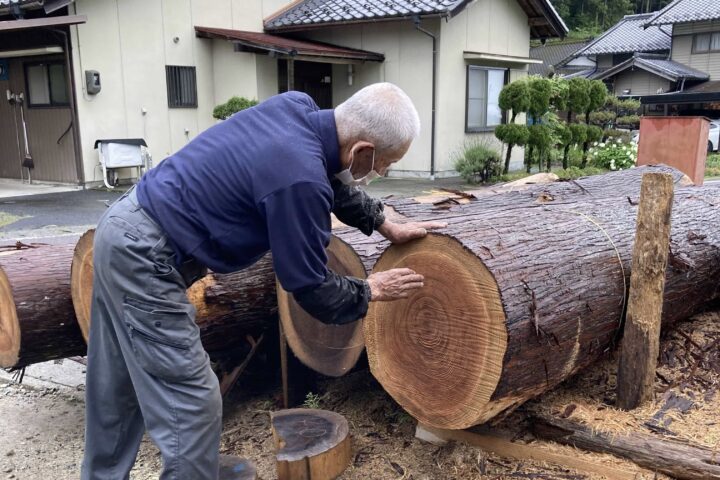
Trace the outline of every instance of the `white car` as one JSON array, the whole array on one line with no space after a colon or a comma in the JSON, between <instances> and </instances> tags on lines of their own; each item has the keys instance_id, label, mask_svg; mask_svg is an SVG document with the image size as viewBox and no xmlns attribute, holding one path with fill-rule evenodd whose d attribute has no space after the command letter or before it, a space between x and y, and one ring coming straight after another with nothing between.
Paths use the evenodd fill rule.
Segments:
<instances>
[{"instance_id":1,"label":"white car","mask_svg":"<svg viewBox=\"0 0 720 480\"><path fill-rule=\"evenodd\" d=\"M708 142L708 152L717 152L720 147L720 120L713 120L710 122L710 126Z\"/></svg>"},{"instance_id":2,"label":"white car","mask_svg":"<svg viewBox=\"0 0 720 480\"><path fill-rule=\"evenodd\" d=\"M720 119L715 120L711 120L710 125L708 141L708 152L718 152L720 149ZM632 137L632 142L634 143L639 144L640 131L634 131Z\"/></svg>"}]
</instances>

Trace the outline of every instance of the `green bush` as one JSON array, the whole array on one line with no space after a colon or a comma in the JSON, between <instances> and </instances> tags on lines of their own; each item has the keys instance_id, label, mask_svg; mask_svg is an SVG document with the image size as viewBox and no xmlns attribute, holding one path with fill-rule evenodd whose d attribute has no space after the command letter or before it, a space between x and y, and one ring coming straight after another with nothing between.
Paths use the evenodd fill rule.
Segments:
<instances>
[{"instance_id":1,"label":"green bush","mask_svg":"<svg viewBox=\"0 0 720 480\"><path fill-rule=\"evenodd\" d=\"M612 139L605 142L594 142L589 150L590 158L590 162L592 166L609 170L621 170L634 167L637 160L637 145L633 143L627 143L623 142L619 139Z\"/></svg>"},{"instance_id":2,"label":"green bush","mask_svg":"<svg viewBox=\"0 0 720 480\"><path fill-rule=\"evenodd\" d=\"M507 144L519 145L523 145L527 143L529 135L528 128L524 125L515 124L509 123L511 124L503 124L496 127L495 134L498 139Z\"/></svg>"},{"instance_id":3,"label":"green bush","mask_svg":"<svg viewBox=\"0 0 720 480\"><path fill-rule=\"evenodd\" d=\"M258 101L253 99L251 100L244 97L240 97L234 96L225 103L215 107L213 111L213 117L220 120L224 120L238 112L252 107L258 104Z\"/></svg>"},{"instance_id":4,"label":"green bush","mask_svg":"<svg viewBox=\"0 0 720 480\"><path fill-rule=\"evenodd\" d=\"M597 142L601 140L603 136L603 129L597 126L592 125L587 127L586 140L588 142Z\"/></svg>"},{"instance_id":5,"label":"green bush","mask_svg":"<svg viewBox=\"0 0 720 480\"><path fill-rule=\"evenodd\" d=\"M706 166L719 167L720 167L720 154L708 154L706 162Z\"/></svg>"},{"instance_id":6,"label":"green bush","mask_svg":"<svg viewBox=\"0 0 720 480\"><path fill-rule=\"evenodd\" d=\"M625 143L629 143L632 138L632 132L625 130L613 129L609 129L604 132L603 140L615 139L619 139Z\"/></svg>"},{"instance_id":7,"label":"green bush","mask_svg":"<svg viewBox=\"0 0 720 480\"><path fill-rule=\"evenodd\" d=\"M455 162L455 170L459 173L462 178L471 183L484 183L500 175L502 171L502 166L499 152L487 143L482 141L471 142L466 143L462 151L456 155Z\"/></svg>"},{"instance_id":8,"label":"green bush","mask_svg":"<svg viewBox=\"0 0 720 480\"><path fill-rule=\"evenodd\" d=\"M638 127L640 123L640 115L624 115L626 116L621 116L616 119L616 124L621 126L634 127Z\"/></svg>"},{"instance_id":9,"label":"green bush","mask_svg":"<svg viewBox=\"0 0 720 480\"><path fill-rule=\"evenodd\" d=\"M613 111L603 110L590 113L590 123L594 125L605 126L610 124L615 120L617 115Z\"/></svg>"},{"instance_id":10,"label":"green bush","mask_svg":"<svg viewBox=\"0 0 720 480\"><path fill-rule=\"evenodd\" d=\"M588 129L586 125L578 123L574 124L570 124L569 127L572 134L572 142L575 144L581 144L586 141Z\"/></svg>"},{"instance_id":11,"label":"green bush","mask_svg":"<svg viewBox=\"0 0 720 480\"><path fill-rule=\"evenodd\" d=\"M591 167L586 167L584 170L576 166L572 166L568 168L555 171L559 178L566 181L573 180L584 177L601 174L605 173L606 171L599 168Z\"/></svg>"}]
</instances>

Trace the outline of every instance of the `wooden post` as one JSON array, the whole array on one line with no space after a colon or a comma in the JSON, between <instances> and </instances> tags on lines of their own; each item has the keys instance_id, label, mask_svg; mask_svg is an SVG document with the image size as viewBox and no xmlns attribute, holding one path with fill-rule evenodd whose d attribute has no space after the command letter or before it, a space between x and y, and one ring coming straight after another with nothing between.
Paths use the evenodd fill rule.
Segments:
<instances>
[{"instance_id":1,"label":"wooden post","mask_svg":"<svg viewBox=\"0 0 720 480\"><path fill-rule=\"evenodd\" d=\"M287 60L287 91L291 91L295 90L294 71L295 71L294 60L295 59L289 58Z\"/></svg>"},{"instance_id":2,"label":"wooden post","mask_svg":"<svg viewBox=\"0 0 720 480\"><path fill-rule=\"evenodd\" d=\"M666 269L668 259L672 205L674 196L672 175L658 173L648 173L643 176L641 187L640 205L638 210L636 235L633 250L629 299L617 381L617 406L623 409L632 409L653 398L653 387L659 351L659 339Z\"/></svg>"}]
</instances>

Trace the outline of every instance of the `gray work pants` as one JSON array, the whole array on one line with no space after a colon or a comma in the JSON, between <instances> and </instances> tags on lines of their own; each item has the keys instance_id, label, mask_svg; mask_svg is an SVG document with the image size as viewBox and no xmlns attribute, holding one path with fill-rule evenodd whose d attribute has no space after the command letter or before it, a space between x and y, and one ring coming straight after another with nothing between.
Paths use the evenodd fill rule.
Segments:
<instances>
[{"instance_id":1,"label":"gray work pants","mask_svg":"<svg viewBox=\"0 0 720 480\"><path fill-rule=\"evenodd\" d=\"M86 386L86 441L81 480L128 480L145 429L161 451L163 462L162 480L217 480L222 404L218 381L211 369L209 359L201 344L194 308L187 299L186 288L204 273L193 261L177 268L173 251L163 230L138 206L133 189L109 208L99 223L94 239L94 276Z\"/></svg>"}]
</instances>

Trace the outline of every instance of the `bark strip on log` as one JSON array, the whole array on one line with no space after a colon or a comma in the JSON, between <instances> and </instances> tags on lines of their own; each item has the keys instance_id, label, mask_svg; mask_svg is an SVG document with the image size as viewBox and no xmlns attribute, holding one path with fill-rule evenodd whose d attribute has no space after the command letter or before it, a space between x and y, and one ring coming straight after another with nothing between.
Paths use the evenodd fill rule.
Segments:
<instances>
[{"instance_id":1,"label":"bark strip on log","mask_svg":"<svg viewBox=\"0 0 720 480\"><path fill-rule=\"evenodd\" d=\"M408 266L425 276L425 287L406 300L372 304L365 322L365 337L371 371L394 399L421 422L435 427L457 429L479 424L546 391L594 361L611 348L620 326L631 269L631 253L637 206L626 199L628 189L639 191L640 174L632 171L609 175L626 189L616 188L616 196L590 201L579 187L574 201L569 194L557 203L538 203L535 198L510 195L491 197L497 208L484 210L478 202L458 207L441 217L450 224L443 232L407 245L389 247L377 262L374 271ZM673 211L670 264L663 307L663 326L688 317L719 294L715 281L720 271L720 231L714 226L720 223L720 189L709 187L678 188Z\"/></svg>"},{"instance_id":2,"label":"bark strip on log","mask_svg":"<svg viewBox=\"0 0 720 480\"><path fill-rule=\"evenodd\" d=\"M57 244L25 249L4 251L0 255L0 367L20 368L33 363L86 354L86 348L76 321L70 296L70 269L74 244Z\"/></svg>"},{"instance_id":3,"label":"bark strip on log","mask_svg":"<svg viewBox=\"0 0 720 480\"><path fill-rule=\"evenodd\" d=\"M278 308L283 332L290 347L297 358L305 365L313 370L326 376L337 377L344 375L355 366L365 347L361 320L343 325L331 325L325 324L306 313L295 301L292 295L285 291L278 282L277 287ZM328 257L328 268L337 274L362 278L367 276L363 263L350 245L333 236L327 249Z\"/></svg>"},{"instance_id":4,"label":"bark strip on log","mask_svg":"<svg viewBox=\"0 0 720 480\"><path fill-rule=\"evenodd\" d=\"M273 436L277 451L278 480L329 480L337 478L349 465L352 457L351 442L347 420L337 413L313 409L292 409L271 413Z\"/></svg>"},{"instance_id":5,"label":"bark strip on log","mask_svg":"<svg viewBox=\"0 0 720 480\"><path fill-rule=\"evenodd\" d=\"M617 403L620 408L628 410L636 408L643 403L653 399L655 374L659 352L660 329L665 278L669 248L671 215L673 196L673 182L670 174L654 173L643 175L639 209L637 219L637 228L632 257L632 270L629 297L617 379Z\"/></svg>"},{"instance_id":6,"label":"bark strip on log","mask_svg":"<svg viewBox=\"0 0 720 480\"><path fill-rule=\"evenodd\" d=\"M538 437L590 451L602 453L608 453L625 458L639 465L654 471L663 473L679 479L698 480L720 479L720 460L716 451L688 442L641 433L616 434L604 433L570 420L565 420L545 415L531 417L534 432Z\"/></svg>"},{"instance_id":7,"label":"bark strip on log","mask_svg":"<svg viewBox=\"0 0 720 480\"><path fill-rule=\"evenodd\" d=\"M270 255L267 255L249 268L229 274L221 274L212 272L192 285L187 292L190 302L195 306L197 314L196 321L201 331L201 338L204 347L209 353L231 349L243 342L247 334L257 336L272 326L277 312L274 276ZM94 229L84 235L78 243L74 254L72 271L73 281L72 299L78 319L87 340L90 326L90 309L92 294L92 240L94 236Z\"/></svg>"}]
</instances>

